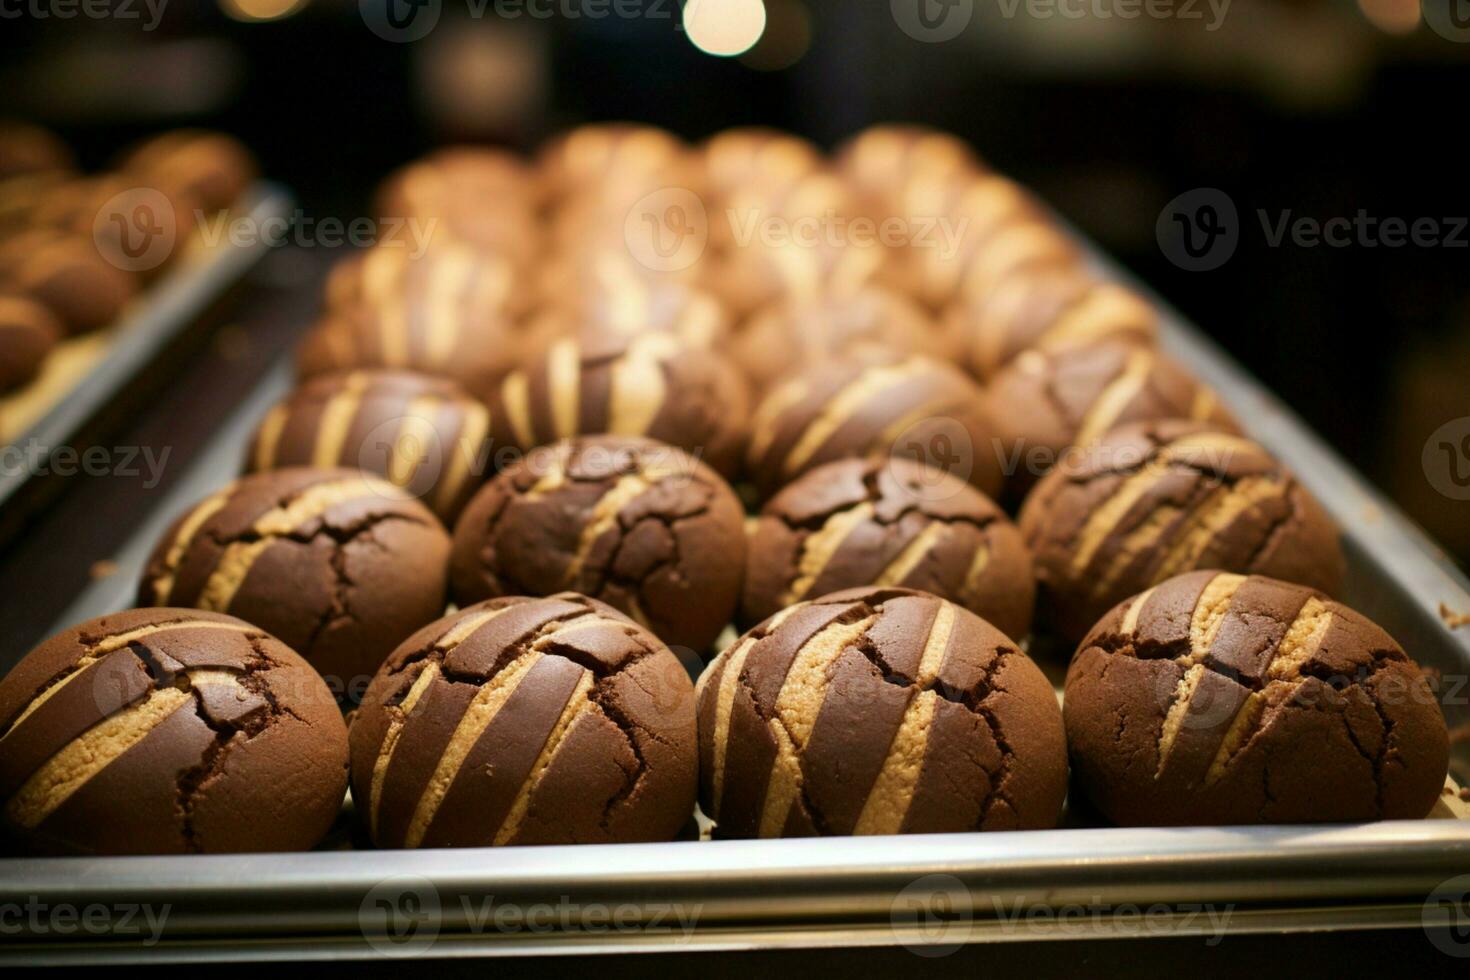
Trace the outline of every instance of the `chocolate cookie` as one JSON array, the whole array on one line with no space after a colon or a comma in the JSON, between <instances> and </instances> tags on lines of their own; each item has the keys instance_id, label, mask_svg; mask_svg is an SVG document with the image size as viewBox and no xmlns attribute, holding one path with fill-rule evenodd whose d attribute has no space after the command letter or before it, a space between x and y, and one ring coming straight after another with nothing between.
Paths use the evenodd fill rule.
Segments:
<instances>
[{"instance_id":1,"label":"chocolate cookie","mask_svg":"<svg viewBox=\"0 0 1470 980\"><path fill-rule=\"evenodd\" d=\"M358 368L400 368L452 378L474 396L485 399L515 364L521 352L521 337L510 321L512 275L502 263L469 249L433 249L416 259L403 249L376 249L363 263L360 276L352 270L333 276L329 310L303 340L297 352L297 368L303 377Z\"/></svg>"},{"instance_id":2,"label":"chocolate cookie","mask_svg":"<svg viewBox=\"0 0 1470 980\"><path fill-rule=\"evenodd\" d=\"M1016 502L1074 446L1084 446L1122 424L1174 418L1207 422L1220 430L1237 431L1232 417L1220 404L1215 393L1166 356L1150 348L1117 340L1092 345L1048 351L1028 350L995 375L985 393L1007 468L1007 498Z\"/></svg>"},{"instance_id":3,"label":"chocolate cookie","mask_svg":"<svg viewBox=\"0 0 1470 980\"><path fill-rule=\"evenodd\" d=\"M347 784L348 735L331 693L309 665L277 639L238 618L184 609L139 609L88 621L48 639L24 658L0 683L0 799L4 801L4 825L25 853L128 854L306 850L318 843L337 816Z\"/></svg>"},{"instance_id":4,"label":"chocolate cookie","mask_svg":"<svg viewBox=\"0 0 1470 980\"><path fill-rule=\"evenodd\" d=\"M866 588L842 592L786 609L743 636L707 668L698 685L701 808L716 824L715 835L723 838L942 832L1049 828L1056 824L1067 788L1066 743L1056 695L1038 667L996 629L953 603L910 590Z\"/></svg>"},{"instance_id":5,"label":"chocolate cookie","mask_svg":"<svg viewBox=\"0 0 1470 980\"><path fill-rule=\"evenodd\" d=\"M876 348L900 354L925 354L938 359L949 359L956 351L925 312L903 295L879 286L867 286L850 293L790 300L757 313L741 330L731 346L732 354L755 390L762 391L794 369L835 357L862 356Z\"/></svg>"},{"instance_id":6,"label":"chocolate cookie","mask_svg":"<svg viewBox=\"0 0 1470 980\"><path fill-rule=\"evenodd\" d=\"M733 491L713 470L678 449L648 439L592 435L537 449L491 481L475 498L455 528L451 568L452 595L460 605L505 595L546 595L569 590L603 600L651 630L666 643L703 653L731 619L738 598L745 547L743 510Z\"/></svg>"},{"instance_id":7,"label":"chocolate cookie","mask_svg":"<svg viewBox=\"0 0 1470 980\"><path fill-rule=\"evenodd\" d=\"M255 433L247 458L247 470L258 472L296 466L355 468L384 478L424 501L445 524L452 524L492 466L488 409L449 380L402 371L357 371L310 378L267 413Z\"/></svg>"},{"instance_id":8,"label":"chocolate cookie","mask_svg":"<svg viewBox=\"0 0 1470 980\"><path fill-rule=\"evenodd\" d=\"M222 133L183 129L162 134L143 143L125 158L120 169L126 174L149 186L172 188L195 207L210 212L226 210L240 200L257 174L257 167L250 153L239 141Z\"/></svg>"},{"instance_id":9,"label":"chocolate cookie","mask_svg":"<svg viewBox=\"0 0 1470 980\"><path fill-rule=\"evenodd\" d=\"M989 499L959 478L905 458L841 460L815 468L785 488L764 506L750 539L741 607L741 625L752 625L799 601L859 585L894 586L921 590L962 605L1017 641L1029 632L1035 591L1031 560L1018 530Z\"/></svg>"},{"instance_id":10,"label":"chocolate cookie","mask_svg":"<svg viewBox=\"0 0 1470 980\"><path fill-rule=\"evenodd\" d=\"M908 357L831 359L789 376L765 394L753 418L747 472L764 498L814 467L837 459L895 455L912 456L966 479L991 496L1001 488L1001 472L989 419L983 410L981 393L971 380L950 365L917 355Z\"/></svg>"},{"instance_id":11,"label":"chocolate cookie","mask_svg":"<svg viewBox=\"0 0 1470 980\"><path fill-rule=\"evenodd\" d=\"M746 188L756 188L765 193L779 194L809 174L823 167L821 151L807 140L787 133L761 127L739 127L722 131L709 138L698 150L704 186L716 201L725 201Z\"/></svg>"},{"instance_id":12,"label":"chocolate cookie","mask_svg":"<svg viewBox=\"0 0 1470 980\"><path fill-rule=\"evenodd\" d=\"M906 186L919 181L941 181L980 174L984 167L969 145L955 136L923 126L885 124L870 127L856 134L838 148L835 158L837 170L867 203L870 214L896 215Z\"/></svg>"},{"instance_id":13,"label":"chocolate cookie","mask_svg":"<svg viewBox=\"0 0 1470 980\"><path fill-rule=\"evenodd\" d=\"M1080 638L1105 611L1124 599L1179 574L1201 568L1273 576L1336 594L1346 569L1336 527L1317 502L1280 463L1255 442L1192 422L1174 420L1121 427L1086 447L1047 475L1027 498L1018 522L1034 557L1042 612L1048 627L1070 642Z\"/></svg>"},{"instance_id":14,"label":"chocolate cookie","mask_svg":"<svg viewBox=\"0 0 1470 980\"><path fill-rule=\"evenodd\" d=\"M584 434L646 436L684 449L728 477L736 471L744 441L748 394L737 370L720 354L681 343L673 335L656 333L627 338L611 335L558 338L530 359L525 367L508 374L491 409L497 444L513 445L524 451L561 439Z\"/></svg>"},{"instance_id":15,"label":"chocolate cookie","mask_svg":"<svg viewBox=\"0 0 1470 980\"><path fill-rule=\"evenodd\" d=\"M456 322L501 327L501 321L522 316L533 302L533 294L522 280L520 270L503 256L452 241L432 237L416 239L406 230L403 238L374 247L334 265L326 284L326 307L330 312L349 315L360 310L421 308L441 317L446 307Z\"/></svg>"},{"instance_id":16,"label":"chocolate cookie","mask_svg":"<svg viewBox=\"0 0 1470 980\"><path fill-rule=\"evenodd\" d=\"M0 241L0 287L8 293L21 294L45 306L56 316L68 333L83 333L111 325L138 290L136 277L104 260L91 238L44 228L36 228Z\"/></svg>"},{"instance_id":17,"label":"chocolate cookie","mask_svg":"<svg viewBox=\"0 0 1470 980\"><path fill-rule=\"evenodd\" d=\"M352 470L291 468L244 477L193 506L166 533L149 559L139 590L139 605L178 605L238 615L279 637L304 656L323 675L338 696L353 698L391 650L414 630L444 612L450 538L428 509L395 486Z\"/></svg>"},{"instance_id":18,"label":"chocolate cookie","mask_svg":"<svg viewBox=\"0 0 1470 980\"><path fill-rule=\"evenodd\" d=\"M546 143L537 158L537 166L544 190L554 202L588 191L602 192L612 185L645 184L651 189L666 175L686 170L689 164L688 148L675 135L656 127L632 123L604 123L579 126Z\"/></svg>"},{"instance_id":19,"label":"chocolate cookie","mask_svg":"<svg viewBox=\"0 0 1470 980\"><path fill-rule=\"evenodd\" d=\"M541 599L499 598L461 610L422 629L396 650L374 679L351 727L353 799L373 841L382 848L670 841L693 814L698 756L692 684L677 658L652 635L603 603L568 593Z\"/></svg>"},{"instance_id":20,"label":"chocolate cookie","mask_svg":"<svg viewBox=\"0 0 1470 980\"><path fill-rule=\"evenodd\" d=\"M1446 777L1448 742L1443 714L1419 668L1383 630L1359 613L1306 587L1266 578L1201 571L1175 577L1119 605L1098 623L1079 648L1066 680L1065 720L1078 787L1105 817L1124 825L1161 825L1329 822L1424 818L1438 798Z\"/></svg>"},{"instance_id":21,"label":"chocolate cookie","mask_svg":"<svg viewBox=\"0 0 1470 980\"><path fill-rule=\"evenodd\" d=\"M0 391L6 391L25 384L36 376L45 360L61 336L61 325L45 306L20 296L0 295Z\"/></svg>"},{"instance_id":22,"label":"chocolate cookie","mask_svg":"<svg viewBox=\"0 0 1470 980\"><path fill-rule=\"evenodd\" d=\"M985 294L961 300L952 305L945 318L949 333L966 345L970 370L985 381L1027 349L1046 351L1116 339L1150 346L1157 335L1159 313L1151 303L1126 287L1068 267L1044 268L1003 280Z\"/></svg>"}]
</instances>

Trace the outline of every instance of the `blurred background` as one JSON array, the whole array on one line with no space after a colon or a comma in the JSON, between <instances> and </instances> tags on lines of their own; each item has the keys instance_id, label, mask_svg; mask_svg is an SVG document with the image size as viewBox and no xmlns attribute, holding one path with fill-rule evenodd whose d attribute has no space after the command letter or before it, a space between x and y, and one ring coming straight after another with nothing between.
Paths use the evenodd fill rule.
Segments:
<instances>
[{"instance_id":1,"label":"blurred background","mask_svg":"<svg viewBox=\"0 0 1470 980\"><path fill-rule=\"evenodd\" d=\"M629 119L662 125L693 141L732 125L756 123L790 129L829 147L862 126L891 119L929 123L965 137L997 168L1025 182L1253 370L1464 562L1470 555L1465 505L1435 491L1420 459L1432 431L1470 412L1470 199L1464 177L1460 96L1470 75L1470 2L1461 0L1307 0L700 0L722 29L685 29L678 0L150 0L8 0L0 5L0 114L50 125L75 147L84 168L102 167L133 140L174 126L202 126L231 132L252 147L264 173L292 188L306 217L346 219L365 212L372 185L392 168L443 142L489 142L530 150L546 135L582 121ZM1242 216L1239 248L1225 265L1208 272L1183 271L1165 258L1154 232L1162 209L1179 194L1204 186L1225 190ZM1434 219L1441 243L1393 247L1361 233L1343 246L1272 243L1271 231L1281 220L1354 218L1361 213L1376 221ZM740 48L759 37L744 53L721 58L702 51Z\"/></svg>"}]
</instances>

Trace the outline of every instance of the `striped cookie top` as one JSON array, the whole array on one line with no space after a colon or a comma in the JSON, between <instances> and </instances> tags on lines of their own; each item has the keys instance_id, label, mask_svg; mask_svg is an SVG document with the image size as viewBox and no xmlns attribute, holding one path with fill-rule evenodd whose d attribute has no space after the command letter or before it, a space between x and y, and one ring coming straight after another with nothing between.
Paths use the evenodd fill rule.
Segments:
<instances>
[{"instance_id":1,"label":"striped cookie top","mask_svg":"<svg viewBox=\"0 0 1470 980\"><path fill-rule=\"evenodd\" d=\"M872 587L841 592L787 608L743 636L707 668L699 683L701 805L722 838L934 832L1052 826L1059 814L1066 783L1066 754L1057 702L1040 670L1000 633L964 609L925 593Z\"/></svg>"},{"instance_id":2,"label":"striped cookie top","mask_svg":"<svg viewBox=\"0 0 1470 980\"><path fill-rule=\"evenodd\" d=\"M301 659L260 629L232 617L178 609L142 609L85 623L44 643L0 683L0 790L5 823L46 849L116 853L270 848L274 844L309 848L331 822L345 789L346 735L330 692ZM276 806L240 807L267 789L306 808L278 826L258 828L260 844L247 844L257 818L271 815Z\"/></svg>"},{"instance_id":3,"label":"striped cookie top","mask_svg":"<svg viewBox=\"0 0 1470 980\"><path fill-rule=\"evenodd\" d=\"M1340 586L1344 564L1335 527L1317 502L1276 459L1253 441L1199 424L1174 420L1123 427L1087 447L1043 479L1027 500L1020 518L1020 527L1034 555L1039 586L1055 628L1068 638L1080 637L1103 612L1126 597L1179 574L1203 567L1284 577L1333 592Z\"/></svg>"},{"instance_id":4,"label":"striped cookie top","mask_svg":"<svg viewBox=\"0 0 1470 980\"><path fill-rule=\"evenodd\" d=\"M450 380L401 371L365 370L310 378L266 414L256 432L246 462L251 471L264 471L299 465L327 468L348 467L376 475L420 498L446 523L452 522L490 468L488 409Z\"/></svg>"},{"instance_id":5,"label":"striped cookie top","mask_svg":"<svg viewBox=\"0 0 1470 980\"><path fill-rule=\"evenodd\" d=\"M959 478L905 458L842 460L816 468L782 490L763 508L750 540L741 612L742 623L756 623L795 603L859 585L892 586L924 590L968 608L1012 638L1021 639L1029 631L1034 590L1030 558L1019 533L994 503Z\"/></svg>"},{"instance_id":6,"label":"striped cookie top","mask_svg":"<svg viewBox=\"0 0 1470 980\"><path fill-rule=\"evenodd\" d=\"M420 631L391 656L369 690L351 728L353 795L372 838L380 847L463 846L670 839L691 814L695 781L695 736L691 685L673 655L645 630L603 604L571 593L542 599L506 598L471 606Z\"/></svg>"},{"instance_id":7,"label":"striped cookie top","mask_svg":"<svg viewBox=\"0 0 1470 980\"><path fill-rule=\"evenodd\" d=\"M1203 571L1175 577L1119 604L1087 635L1069 673L1066 692L1067 723L1085 786L1106 814L1125 823L1226 823L1423 817L1433 803L1444 780L1447 748L1443 716L1420 671L1393 639L1364 616L1308 587L1259 576Z\"/></svg>"}]
</instances>

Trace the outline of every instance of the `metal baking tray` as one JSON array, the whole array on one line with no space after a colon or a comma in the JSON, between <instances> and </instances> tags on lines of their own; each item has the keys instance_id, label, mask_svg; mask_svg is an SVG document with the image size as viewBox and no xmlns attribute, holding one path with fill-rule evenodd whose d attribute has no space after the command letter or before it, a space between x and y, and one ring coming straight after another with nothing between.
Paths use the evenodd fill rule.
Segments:
<instances>
[{"instance_id":1,"label":"metal baking tray","mask_svg":"<svg viewBox=\"0 0 1470 980\"><path fill-rule=\"evenodd\" d=\"M1470 876L1470 820L1453 787L1470 782L1470 757L1462 740L1453 750L1452 779L1433 819L1352 825L1153 829L1081 827L1029 832L763 841L682 841L668 844L362 852L349 851L345 831L309 854L0 859L0 908L74 909L65 932L43 910L0 940L0 962L294 960L378 956L454 957L647 951L770 950L867 945L906 946L922 957L942 954L965 942L1169 935L1201 936L1331 929L1430 929L1462 917ZM1345 600L1376 618L1441 679L1440 691L1451 730L1470 727L1470 627L1454 627L1456 613L1470 613L1470 583L1440 551L1281 404L1180 317L1166 312L1164 346L1215 386L1254 435L1285 459L1342 525L1351 571ZM120 572L85 589L55 628L131 605L133 585L155 539L181 509L234 476L252 425L291 384L290 365L283 359L116 556ZM77 921L90 908L101 925L86 931ZM1453 942L1434 932L1420 941Z\"/></svg>"},{"instance_id":2,"label":"metal baking tray","mask_svg":"<svg viewBox=\"0 0 1470 980\"><path fill-rule=\"evenodd\" d=\"M266 181L252 185L229 215L229 222L242 222L259 233L243 236L221 235L217 242L190 240L181 259L128 305L118 322L102 330L64 340L48 358L38 379L0 399L0 445L24 447L38 465L0 467L0 508L5 508L4 527L13 531L15 514L44 470L44 463L57 448L70 445L80 451L86 446L78 444L138 378L201 320L202 316L274 246L262 230L290 219L293 199L284 188Z\"/></svg>"}]
</instances>

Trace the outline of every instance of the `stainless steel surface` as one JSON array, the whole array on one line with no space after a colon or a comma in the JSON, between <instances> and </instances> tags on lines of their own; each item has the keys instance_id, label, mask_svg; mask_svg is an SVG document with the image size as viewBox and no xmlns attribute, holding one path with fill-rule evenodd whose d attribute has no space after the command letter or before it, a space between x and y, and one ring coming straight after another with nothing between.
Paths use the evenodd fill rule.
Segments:
<instances>
[{"instance_id":1,"label":"stainless steel surface","mask_svg":"<svg viewBox=\"0 0 1470 980\"><path fill-rule=\"evenodd\" d=\"M423 952L452 956L684 949L943 943L1131 934L1118 909L1167 903L1158 920L1169 934L1336 928L1420 928L1429 895L1442 881L1470 872L1470 820L1427 820L1334 827L1110 829L878 838L396 852L130 858L14 859L0 861L0 903L31 900L52 904L142 904L171 910L160 944L104 936L86 940L30 929L0 945L0 959L29 960L301 958ZM1284 407L1189 326L1171 316L1164 345L1217 388L1250 430L1291 465L1343 527L1352 573L1346 600L1383 622L1417 658L1453 679L1470 675L1470 633L1447 626L1439 607L1470 613L1470 586L1448 560ZM119 574L82 594L59 627L128 605L130 588L162 522L233 475L250 427L290 380L284 362L229 422L220 438L121 553ZM485 910L537 906L628 909L630 928L608 932L575 920L546 929L504 929L483 921ZM434 942L387 943L371 929L383 902L432 895ZM1056 914L1050 924L1015 917L1031 910L1083 910L1084 925L1071 932ZM693 913L687 929L647 929L656 910ZM1465 690L1446 685L1450 725L1468 722ZM1224 924L1185 919L1190 905L1229 913Z\"/></svg>"}]
</instances>

